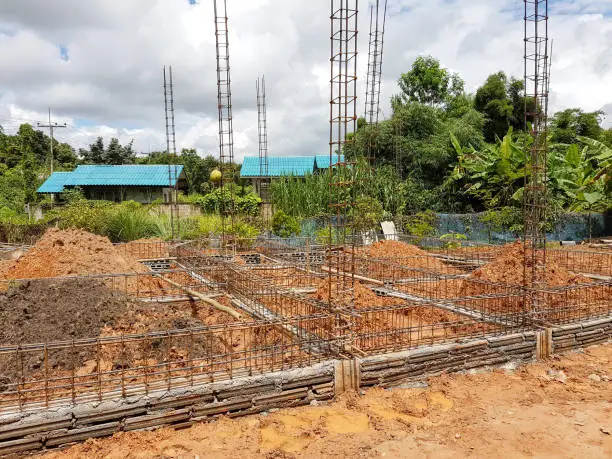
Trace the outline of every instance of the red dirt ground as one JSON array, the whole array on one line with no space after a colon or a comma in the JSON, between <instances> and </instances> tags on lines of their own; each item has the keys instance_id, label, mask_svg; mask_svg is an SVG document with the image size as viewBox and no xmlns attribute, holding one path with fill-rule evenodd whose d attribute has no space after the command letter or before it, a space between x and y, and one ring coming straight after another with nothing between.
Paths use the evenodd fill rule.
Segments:
<instances>
[{"instance_id":1,"label":"red dirt ground","mask_svg":"<svg viewBox=\"0 0 612 459\"><path fill-rule=\"evenodd\" d=\"M602 459L612 457L612 385L612 345L606 345L510 371L497 370L481 374L447 375L430 379L428 387L386 390L373 387L360 396L353 393L346 394L329 404L292 409L235 419L222 418L215 422L196 424L191 428L177 431L167 428L149 432L120 433L110 438L90 440L62 451L51 452L45 456L50 459L103 458L228 458L239 457L259 459L284 458L449 458L474 457L550 458L565 457Z\"/></svg>"},{"instance_id":2,"label":"red dirt ground","mask_svg":"<svg viewBox=\"0 0 612 459\"><path fill-rule=\"evenodd\" d=\"M528 259L525 265L525 249L522 241L517 241L513 243L506 245L498 256L491 262L476 270L472 274L473 278L484 280L492 282L516 285L524 285L524 267L531 271L531 261ZM569 273L566 269L558 265L553 261L547 259L546 268L546 283L549 287L573 285L579 283L588 283L589 279L585 277Z\"/></svg>"}]
</instances>

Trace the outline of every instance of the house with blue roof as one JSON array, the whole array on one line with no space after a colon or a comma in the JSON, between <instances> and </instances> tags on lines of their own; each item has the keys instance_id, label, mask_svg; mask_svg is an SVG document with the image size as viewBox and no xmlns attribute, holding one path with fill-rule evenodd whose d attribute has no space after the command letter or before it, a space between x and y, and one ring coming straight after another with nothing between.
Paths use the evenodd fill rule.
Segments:
<instances>
[{"instance_id":1,"label":"house with blue roof","mask_svg":"<svg viewBox=\"0 0 612 459\"><path fill-rule=\"evenodd\" d=\"M186 188L186 183L183 165L81 165L71 172L53 172L36 192L43 194L51 194L57 196L70 189L80 188L88 199L98 199L119 202L131 200L143 203L149 203L162 197L165 201L169 201L177 189L182 190Z\"/></svg>"},{"instance_id":2,"label":"house with blue roof","mask_svg":"<svg viewBox=\"0 0 612 459\"><path fill-rule=\"evenodd\" d=\"M330 155L313 155L311 156L271 156L267 158L267 163L260 160L259 156L245 156L242 165L240 173L241 178L247 179L251 179L256 192L263 198L272 179L285 176L302 177L311 174L315 174L328 169L330 164ZM331 161L335 163L344 161L344 155L336 156Z\"/></svg>"}]
</instances>

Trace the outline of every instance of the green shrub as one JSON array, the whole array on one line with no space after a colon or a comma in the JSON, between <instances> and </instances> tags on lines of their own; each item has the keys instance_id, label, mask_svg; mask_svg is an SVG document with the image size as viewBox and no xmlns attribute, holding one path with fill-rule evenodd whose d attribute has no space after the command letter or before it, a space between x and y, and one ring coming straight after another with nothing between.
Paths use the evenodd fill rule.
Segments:
<instances>
[{"instance_id":1,"label":"green shrub","mask_svg":"<svg viewBox=\"0 0 612 459\"><path fill-rule=\"evenodd\" d=\"M250 248L254 244L255 240L260 233L258 229L253 226L243 222L237 222L229 226L226 230L226 234L232 236L234 241L236 242L239 249Z\"/></svg>"},{"instance_id":2,"label":"green shrub","mask_svg":"<svg viewBox=\"0 0 612 459\"><path fill-rule=\"evenodd\" d=\"M315 239L317 244L324 245L330 245L330 229L329 225L320 229L315 232ZM337 228L331 227L331 244L339 244L342 238L342 236Z\"/></svg>"},{"instance_id":3,"label":"green shrub","mask_svg":"<svg viewBox=\"0 0 612 459\"><path fill-rule=\"evenodd\" d=\"M232 192L230 188L218 188L213 191L205 195L193 194L182 198L182 202L198 206L206 213L220 213L222 209L229 210L232 205L232 199L236 215L237 214L256 216L259 214L261 199L256 195L250 192L242 196L238 194L236 189Z\"/></svg>"},{"instance_id":4,"label":"green shrub","mask_svg":"<svg viewBox=\"0 0 612 459\"><path fill-rule=\"evenodd\" d=\"M467 240L467 236L463 234L459 233L448 233L441 236L440 235L440 239L444 241L443 248L448 249L460 248L462 246L461 241L463 240Z\"/></svg>"},{"instance_id":5,"label":"green shrub","mask_svg":"<svg viewBox=\"0 0 612 459\"><path fill-rule=\"evenodd\" d=\"M63 229L74 227L96 234L105 235L109 219L116 205L111 202L104 201L75 200L52 214L59 219L59 226Z\"/></svg>"},{"instance_id":6,"label":"green shrub","mask_svg":"<svg viewBox=\"0 0 612 459\"><path fill-rule=\"evenodd\" d=\"M148 214L147 210L138 203L132 201L128 201L118 206L110 214L106 227L106 235L114 242L127 242L138 239L152 237L160 235L159 228L154 218Z\"/></svg>"},{"instance_id":7,"label":"green shrub","mask_svg":"<svg viewBox=\"0 0 612 459\"><path fill-rule=\"evenodd\" d=\"M300 225L297 220L285 214L281 209L273 215L271 223L272 231L277 236L285 238L289 237L293 235L298 235L301 233L301 229Z\"/></svg>"},{"instance_id":8,"label":"green shrub","mask_svg":"<svg viewBox=\"0 0 612 459\"><path fill-rule=\"evenodd\" d=\"M408 218L405 228L408 234L422 238L435 235L436 231L437 216L433 211L429 210L424 212L420 212Z\"/></svg>"},{"instance_id":9,"label":"green shrub","mask_svg":"<svg viewBox=\"0 0 612 459\"><path fill-rule=\"evenodd\" d=\"M365 231L375 228L382 220L385 213L382 204L377 199L369 197L362 197L357 199L350 211L351 223L355 231Z\"/></svg>"},{"instance_id":10,"label":"green shrub","mask_svg":"<svg viewBox=\"0 0 612 459\"><path fill-rule=\"evenodd\" d=\"M198 218L200 234L204 236L211 236L219 234L221 230L222 224L222 220L220 215L216 215L205 215Z\"/></svg>"}]
</instances>

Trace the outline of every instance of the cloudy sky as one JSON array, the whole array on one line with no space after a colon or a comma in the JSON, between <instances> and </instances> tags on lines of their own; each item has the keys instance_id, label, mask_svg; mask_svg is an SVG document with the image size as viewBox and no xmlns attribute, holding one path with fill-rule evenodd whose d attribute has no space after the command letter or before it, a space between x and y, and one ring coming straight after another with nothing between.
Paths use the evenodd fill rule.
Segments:
<instances>
[{"instance_id":1,"label":"cloudy sky","mask_svg":"<svg viewBox=\"0 0 612 459\"><path fill-rule=\"evenodd\" d=\"M9 133L23 122L46 122L48 106L52 107L55 121L68 123L68 128L56 130L58 139L79 147L89 144L96 136L117 137L126 142L132 139L140 153L166 148L162 82L162 65L174 66L177 137L178 147L196 147L200 153L217 153L217 119L214 24L212 0L0 0L0 12L0 123ZM326 153L328 146L329 0L228 0L236 158L257 153L257 120L255 82L258 74L265 74L268 87L268 115L269 149L271 155ZM389 97L397 91L396 79L408 69L416 56L430 54L440 59L443 65L462 75L470 92L480 86L488 74L501 70L522 78L522 0L389 0L383 71L383 115L389 116ZM612 125L612 0L551 0L550 32L555 44L551 90L552 110L578 106L588 110L604 109L611 113L603 123ZM363 94L367 63L368 1L360 0L359 95ZM363 113L363 96L358 111Z\"/></svg>"}]
</instances>

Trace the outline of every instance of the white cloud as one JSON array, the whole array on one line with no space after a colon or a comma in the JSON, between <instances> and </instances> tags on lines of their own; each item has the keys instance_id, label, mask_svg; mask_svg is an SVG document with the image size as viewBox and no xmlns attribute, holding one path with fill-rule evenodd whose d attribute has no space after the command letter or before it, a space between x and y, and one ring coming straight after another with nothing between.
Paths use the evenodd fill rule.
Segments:
<instances>
[{"instance_id":1,"label":"white cloud","mask_svg":"<svg viewBox=\"0 0 612 459\"><path fill-rule=\"evenodd\" d=\"M46 121L48 105L53 107L55 119L72 126L58 134L78 147L90 143L98 135L119 137L123 142L133 139L139 151L166 148L162 88L162 65L172 64L175 75L177 139L178 146L195 146L202 152L217 153L217 108L213 8L210 0L191 6L187 0L57 0L48 3L35 0L1 0L0 5L0 58L5 64L0 75L0 123L10 129L23 121ZM228 0L236 158L257 152L255 78L264 72L269 86L269 154L299 154L326 153L328 148L329 0L313 0L306 2L271 0ZM522 2L515 0L429 0L390 0L383 68L383 114L390 115L389 97L397 91L396 80L417 55L431 54L465 78L467 88L473 92L489 74L500 70L522 77ZM578 106L590 111L612 106L612 16L612 0L572 0L552 3L550 29L555 44L551 100L552 110ZM364 94L369 16L366 1L360 1L359 95ZM61 61L59 45L66 46L70 61ZM363 96L357 114L363 113ZM77 127L81 120L87 120L87 126Z\"/></svg>"}]
</instances>

